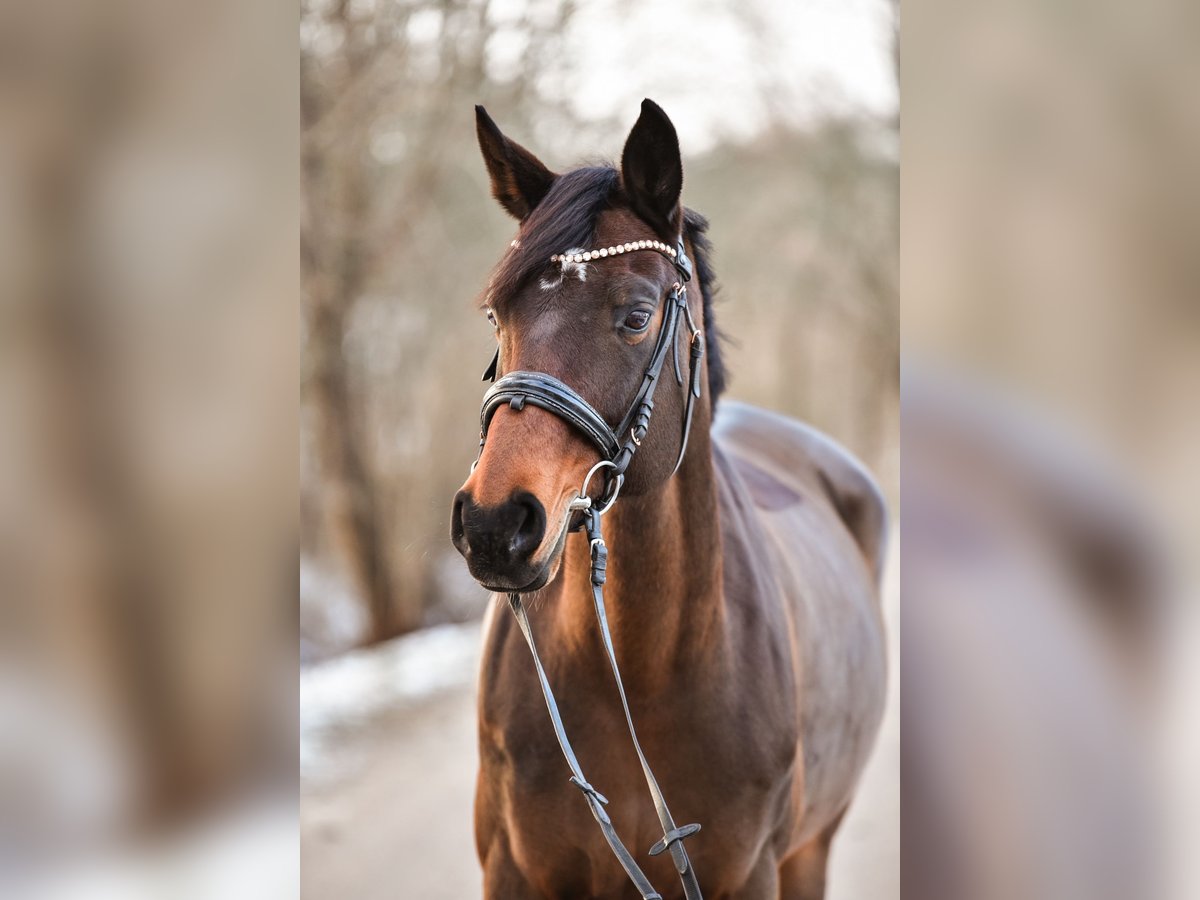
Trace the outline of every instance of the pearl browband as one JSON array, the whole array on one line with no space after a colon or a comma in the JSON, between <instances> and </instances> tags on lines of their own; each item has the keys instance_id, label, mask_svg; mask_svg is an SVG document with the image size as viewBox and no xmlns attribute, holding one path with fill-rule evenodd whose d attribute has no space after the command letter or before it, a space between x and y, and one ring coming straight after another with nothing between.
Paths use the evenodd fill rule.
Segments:
<instances>
[{"instance_id":1,"label":"pearl browband","mask_svg":"<svg viewBox=\"0 0 1200 900\"><path fill-rule=\"evenodd\" d=\"M551 256L550 262L558 262L579 263L609 256L613 256L636 250L648 249L658 251L675 261L677 254L677 250L660 241L654 240L640 240L595 250L555 255Z\"/></svg>"},{"instance_id":2,"label":"pearl browband","mask_svg":"<svg viewBox=\"0 0 1200 900\"><path fill-rule=\"evenodd\" d=\"M638 240L595 250L574 252L570 251L550 256L551 263L577 264L638 250L652 250L662 254L672 261L686 282L692 277L692 265L681 241L673 247L664 242L656 240ZM515 249L520 247L520 239L514 239L509 246Z\"/></svg>"}]
</instances>

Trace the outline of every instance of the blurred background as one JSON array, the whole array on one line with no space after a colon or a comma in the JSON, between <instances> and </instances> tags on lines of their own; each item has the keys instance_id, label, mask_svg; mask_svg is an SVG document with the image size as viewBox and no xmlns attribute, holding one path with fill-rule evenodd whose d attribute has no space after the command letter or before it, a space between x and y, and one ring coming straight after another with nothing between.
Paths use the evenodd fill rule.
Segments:
<instances>
[{"instance_id":1,"label":"blurred background","mask_svg":"<svg viewBox=\"0 0 1200 900\"><path fill-rule=\"evenodd\" d=\"M437 623L478 617L481 597L447 540L449 503L476 451L479 374L490 360L491 336L474 302L516 226L491 198L474 134L473 103L483 103L502 128L558 169L618 155L644 95L659 101L677 123L686 159L685 202L710 217L725 299L721 319L732 340L733 395L811 420L850 446L874 467L892 465L898 388L896 207L898 151L891 9L883 2L776 4L701 4L682 17L670 4L478 2L306 3L301 24L303 210L302 545L305 597L301 620L307 660ZM348 600L341 615L330 607L335 592Z\"/></svg>"},{"instance_id":2,"label":"blurred background","mask_svg":"<svg viewBox=\"0 0 1200 900\"><path fill-rule=\"evenodd\" d=\"M213 896L287 896L296 894L295 806L297 465L298 286L296 248L298 162L295 13L266 4L53 0L0 6L0 897L163 897L186 889Z\"/></svg>"},{"instance_id":3,"label":"blurred background","mask_svg":"<svg viewBox=\"0 0 1200 900\"><path fill-rule=\"evenodd\" d=\"M1198 549L1200 398L1200 21L1195 3L1160 0L1145 3L915 0L905 4L901 57L904 130L901 194L903 589L903 894L925 900L991 898L1074 900L1200 896L1200 773Z\"/></svg>"},{"instance_id":4,"label":"blurred background","mask_svg":"<svg viewBox=\"0 0 1200 900\"><path fill-rule=\"evenodd\" d=\"M478 878L470 834L479 593L447 548L445 514L476 447L475 416L491 337L473 302L514 227L488 196L470 121L474 102L555 167L617 155L643 95L659 100L677 123L685 154L687 202L711 218L735 396L808 419L858 452L880 477L894 506L903 480L904 760L900 760L899 678L871 769L834 850L832 897L896 897L900 886L899 793L904 782L904 893L921 899L1197 897L1200 829L1199 584L1200 208L1200 22L1193 2L910 1L898 53L895 9L885 2L669 3L305 3L298 9L226 0L46 0L0 6L0 892L3 897L471 897ZM894 553L884 596L898 660L900 574ZM900 165L897 71L904 90L903 172ZM412 404L412 385L438 404Z\"/></svg>"},{"instance_id":5,"label":"blurred background","mask_svg":"<svg viewBox=\"0 0 1200 900\"><path fill-rule=\"evenodd\" d=\"M884 0L672 4L665 2L542 2L538 0L399 0L385 3L304 2L301 24L302 205L301 555L301 726L303 891L310 898L394 896L398 878L406 896L468 898L480 890L470 822L475 764L473 692L480 618L488 601L448 541L450 504L477 451L480 374L490 359L494 338L475 302L517 225L493 201L475 137L473 105L482 102L504 131L556 169L618 157L644 96L661 104L678 128L684 157L684 203L709 217L720 291L716 316L729 340L730 396L808 420L861 456L896 500L899 385L897 212L899 160L894 8ZM862 819L848 825L833 896L894 896L898 886L898 758L894 730L887 734Z\"/></svg>"}]
</instances>

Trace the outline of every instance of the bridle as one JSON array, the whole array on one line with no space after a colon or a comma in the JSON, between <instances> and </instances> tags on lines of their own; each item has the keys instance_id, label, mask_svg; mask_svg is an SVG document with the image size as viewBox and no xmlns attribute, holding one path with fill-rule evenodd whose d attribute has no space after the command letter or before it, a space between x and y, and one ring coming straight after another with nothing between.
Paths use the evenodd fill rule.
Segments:
<instances>
[{"instance_id":1,"label":"bridle","mask_svg":"<svg viewBox=\"0 0 1200 900\"><path fill-rule=\"evenodd\" d=\"M704 351L703 331L696 325L688 306L686 285L694 272L681 239L674 247L655 240L643 240L590 251L576 251L552 256L550 261L565 266L646 249L664 255L674 264L679 279L671 286L653 353L627 412L615 429L577 392L559 379L541 372L517 371L498 378L484 396L481 412L480 454L495 412L505 403L516 412L531 404L560 417L589 439L600 450L601 460L589 471L577 497L568 505L566 528L573 514L580 511L590 548L592 593L601 639L617 686L627 726L664 834L648 852L653 856L669 850L688 900L703 900L700 889L682 840L700 830L699 823L677 827L637 738L610 633L603 596L608 552L601 531L601 517L615 503L631 460L647 434L654 405L653 397L669 352L672 356L677 385L684 386L679 350L678 332L681 320L689 328L690 365L679 453L672 474L678 470L686 451L696 398L701 394L701 361ZM530 622L519 592L511 592L507 599L530 650L558 743L572 773L569 781L581 790L612 851L644 900L662 900L617 834L604 807L609 801L586 780L564 728L555 698L537 651ZM590 481L601 471L604 484L596 501L589 494ZM483 380L495 379L499 362L498 348Z\"/></svg>"},{"instance_id":2,"label":"bridle","mask_svg":"<svg viewBox=\"0 0 1200 900\"><path fill-rule=\"evenodd\" d=\"M681 240L673 249L660 241L637 241L598 250L551 256L551 262L578 264L605 257L643 250L659 252L672 261L680 278L672 285L655 347L641 384L624 417L615 429L577 392L559 379L541 372L517 371L501 377L484 396L481 413L480 453L484 445L491 420L498 408L506 404L518 412L527 404L545 409L564 419L587 437L600 450L601 458L611 463L606 476L606 490L618 490L626 470L647 432L653 407L653 398L667 354L671 352L677 384L684 384L677 337L681 317L690 331L690 382L685 404L681 444L673 473L678 470L686 451L695 401L700 395L700 360L704 352L703 332L695 323L688 305L686 283L692 278L692 265ZM500 354L498 349L483 377L484 381L495 379Z\"/></svg>"}]
</instances>

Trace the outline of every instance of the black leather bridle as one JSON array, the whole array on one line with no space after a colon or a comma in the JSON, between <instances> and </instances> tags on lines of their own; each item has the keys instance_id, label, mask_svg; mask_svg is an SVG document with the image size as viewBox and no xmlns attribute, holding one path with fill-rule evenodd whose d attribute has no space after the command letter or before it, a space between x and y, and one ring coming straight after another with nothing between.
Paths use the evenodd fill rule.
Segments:
<instances>
[{"instance_id":1,"label":"black leather bridle","mask_svg":"<svg viewBox=\"0 0 1200 900\"><path fill-rule=\"evenodd\" d=\"M700 396L704 341L688 307L686 285L692 276L692 266L681 240L673 249L657 241L641 241L608 248L552 258L566 266L620 253L649 250L661 253L673 262L679 279L671 286L654 350L640 385L626 413L615 429L576 391L557 378L541 372L517 371L499 378L487 392L482 403L480 446L481 453L495 412L505 403L516 412L531 404L565 419L600 450L601 459L587 475L578 497L568 506L566 529L573 514L580 511L590 546L593 601L602 642L617 686L631 740L636 750L664 835L649 851L651 856L669 850L688 900L703 900L700 889L682 840L700 830L699 823L677 827L637 738L609 630L603 596L608 554L601 532L601 517L617 499L629 464L647 434L654 405L653 399L668 353L672 355L677 385L685 385L680 359L678 333L681 320L689 328L690 364L680 447L673 474L678 470L686 451L695 402ZM608 801L586 779L565 731L554 695L536 649L531 625L519 592L508 593L508 601L532 655L539 681L557 739L572 774L570 779L583 793L607 843L644 900L662 900L619 837L604 807ZM596 501L589 496L589 483L597 471L604 471L604 485ZM483 379L495 379L499 362L499 349Z\"/></svg>"},{"instance_id":2,"label":"black leather bridle","mask_svg":"<svg viewBox=\"0 0 1200 900\"><path fill-rule=\"evenodd\" d=\"M678 327L681 319L690 331L690 383L685 402L682 439L674 471L678 469L686 451L695 401L700 395L700 361L704 351L703 333L696 325L688 305L686 284L692 277L692 265L680 240L670 258L680 277L671 287L656 345L640 386L623 419L614 430L588 401L561 380L541 372L519 371L507 374L495 382L484 396L481 412L480 452L484 445L491 420L499 407L506 405L518 411L528 404L545 409L564 419L582 433L599 449L602 458L612 464L606 473L606 493L614 481L621 479L647 432L653 407L653 398L668 352L672 355L677 384L684 384L677 337ZM499 362L499 348L483 377L485 381L495 378ZM661 252L655 247L638 248Z\"/></svg>"}]
</instances>

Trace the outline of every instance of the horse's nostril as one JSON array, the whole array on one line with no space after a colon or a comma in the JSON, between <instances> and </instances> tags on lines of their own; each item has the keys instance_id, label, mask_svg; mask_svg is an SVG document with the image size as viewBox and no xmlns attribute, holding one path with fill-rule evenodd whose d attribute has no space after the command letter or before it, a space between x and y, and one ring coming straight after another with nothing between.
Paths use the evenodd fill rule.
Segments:
<instances>
[{"instance_id":1,"label":"horse's nostril","mask_svg":"<svg viewBox=\"0 0 1200 900\"><path fill-rule=\"evenodd\" d=\"M451 522L451 534L452 544L461 551L465 551L465 535L463 519L464 504L470 501L469 495L464 491L459 491L455 497L452 509Z\"/></svg>"},{"instance_id":2,"label":"horse's nostril","mask_svg":"<svg viewBox=\"0 0 1200 900\"><path fill-rule=\"evenodd\" d=\"M546 519L544 508L539 500L528 492L519 492L509 501L513 506L513 520L516 526L511 539L510 547L513 558L527 557L532 554L540 544L545 533Z\"/></svg>"}]
</instances>

